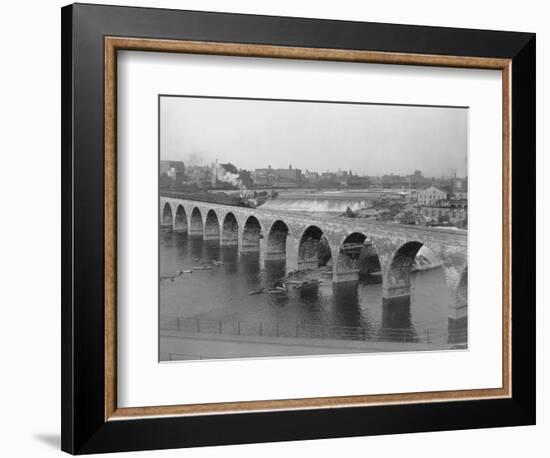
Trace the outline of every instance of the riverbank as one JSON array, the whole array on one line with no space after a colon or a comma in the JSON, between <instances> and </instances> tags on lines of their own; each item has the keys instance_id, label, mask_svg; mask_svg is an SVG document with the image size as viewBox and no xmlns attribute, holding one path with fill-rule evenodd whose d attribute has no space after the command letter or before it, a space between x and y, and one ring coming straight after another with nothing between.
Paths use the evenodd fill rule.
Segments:
<instances>
[{"instance_id":1,"label":"riverbank","mask_svg":"<svg viewBox=\"0 0 550 458\"><path fill-rule=\"evenodd\" d=\"M283 356L328 355L359 353L403 352L455 350L455 345L441 342L427 343L414 343L359 341L352 341L325 339L255 336L237 336L206 333L167 331L162 331L160 337L160 361L168 361L210 359L278 357Z\"/></svg>"}]
</instances>

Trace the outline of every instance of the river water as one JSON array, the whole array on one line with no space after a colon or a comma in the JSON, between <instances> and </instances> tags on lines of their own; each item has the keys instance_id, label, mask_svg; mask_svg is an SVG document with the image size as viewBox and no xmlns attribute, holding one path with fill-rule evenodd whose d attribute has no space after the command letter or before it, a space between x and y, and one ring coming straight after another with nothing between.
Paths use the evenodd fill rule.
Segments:
<instances>
[{"instance_id":1,"label":"river water","mask_svg":"<svg viewBox=\"0 0 550 458\"><path fill-rule=\"evenodd\" d=\"M248 295L252 291L270 285L273 280L285 275L285 261L264 263L257 253L240 254L237 247L220 247L218 241L207 241L178 232L160 232L160 308L161 324L177 317L182 319L182 327L199 325L201 332L217 332L227 334L295 336L317 337L321 335L335 338L360 339L366 335L379 335L385 332L388 340L402 340L402 332L394 333L390 330L406 331L407 336L421 340L446 339L448 326L447 309L450 298L442 268L412 273L412 289L410 306L383 304L381 283L367 279L360 280L358 284L333 287L329 278L318 286L306 289L289 289L288 293ZM200 265L211 265L210 270L196 270ZM179 273L189 269L191 273Z\"/></svg>"}]
</instances>

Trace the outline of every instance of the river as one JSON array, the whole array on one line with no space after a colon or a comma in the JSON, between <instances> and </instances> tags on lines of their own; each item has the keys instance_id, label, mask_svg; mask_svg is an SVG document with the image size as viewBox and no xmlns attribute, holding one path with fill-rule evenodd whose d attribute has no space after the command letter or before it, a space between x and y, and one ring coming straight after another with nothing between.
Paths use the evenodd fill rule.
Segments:
<instances>
[{"instance_id":1,"label":"river","mask_svg":"<svg viewBox=\"0 0 550 458\"><path fill-rule=\"evenodd\" d=\"M412 273L412 289L410 306L383 305L381 283L362 278L357 285L333 286L329 278L316 287L301 290L289 288L288 293L248 295L252 291L270 285L273 280L285 275L285 261L264 263L257 253L240 254L238 248L221 246L218 241L205 241L198 237L189 237L182 232L160 232L160 311L161 323L176 317L182 320L182 330L196 322L202 332L249 335L292 336L321 337L354 339L386 332L387 340L401 340L404 335L413 340L447 339L447 305L450 299L442 268ZM210 270L196 270L197 265L210 265Z\"/></svg>"}]
</instances>

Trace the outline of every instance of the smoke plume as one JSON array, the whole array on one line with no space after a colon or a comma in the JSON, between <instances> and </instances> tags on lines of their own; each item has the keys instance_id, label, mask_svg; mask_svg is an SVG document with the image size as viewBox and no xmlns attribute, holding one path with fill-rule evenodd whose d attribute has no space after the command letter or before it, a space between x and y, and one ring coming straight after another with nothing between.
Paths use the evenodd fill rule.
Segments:
<instances>
[{"instance_id":1,"label":"smoke plume","mask_svg":"<svg viewBox=\"0 0 550 458\"><path fill-rule=\"evenodd\" d=\"M243 196L247 189L238 174L227 171L223 166L216 162L212 164L213 172L216 174L217 180L223 182L228 183L239 188L241 192L241 196Z\"/></svg>"}]
</instances>

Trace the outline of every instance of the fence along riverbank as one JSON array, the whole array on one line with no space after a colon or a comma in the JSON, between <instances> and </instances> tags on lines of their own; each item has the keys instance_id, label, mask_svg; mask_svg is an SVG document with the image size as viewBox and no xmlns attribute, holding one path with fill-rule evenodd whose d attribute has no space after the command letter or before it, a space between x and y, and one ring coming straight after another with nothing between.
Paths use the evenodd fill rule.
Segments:
<instances>
[{"instance_id":1,"label":"fence along riverbank","mask_svg":"<svg viewBox=\"0 0 550 458\"><path fill-rule=\"evenodd\" d=\"M467 329L450 330L446 331L433 329L428 329L418 332L413 329L389 328L375 328L356 326L346 326L300 323L286 323L258 321L226 320L184 318L175 316L165 316L160 318L160 331L229 335L234 336L245 336L291 338L302 338L399 343L420 343L440 347L446 344L450 344L455 348L466 348L467 342Z\"/></svg>"}]
</instances>

